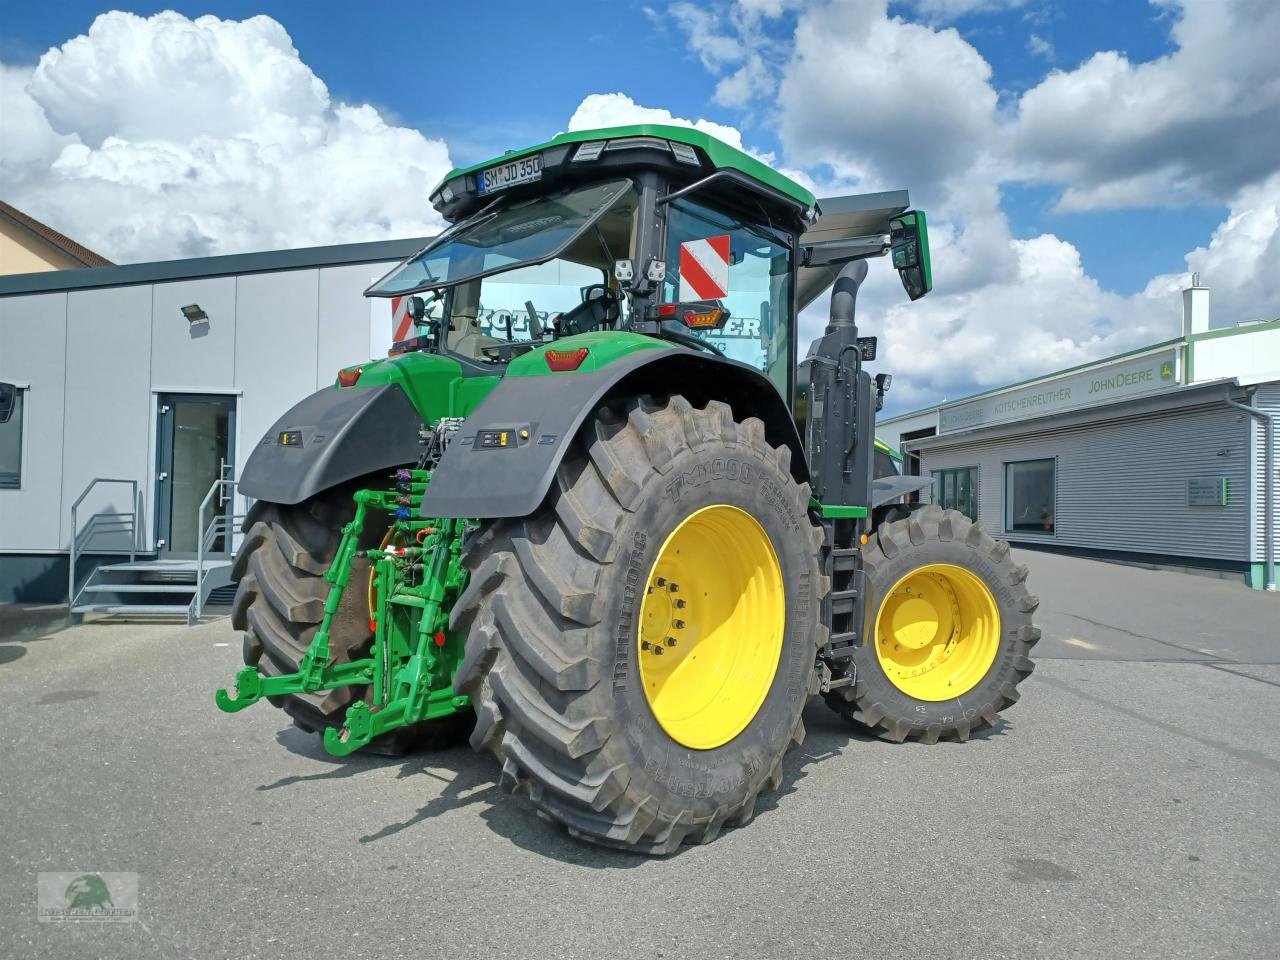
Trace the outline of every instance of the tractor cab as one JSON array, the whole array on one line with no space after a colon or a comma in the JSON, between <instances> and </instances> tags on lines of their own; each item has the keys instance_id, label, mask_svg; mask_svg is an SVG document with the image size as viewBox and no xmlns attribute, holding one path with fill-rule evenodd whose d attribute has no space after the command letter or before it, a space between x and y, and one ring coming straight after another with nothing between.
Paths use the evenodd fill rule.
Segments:
<instances>
[{"instance_id":1,"label":"tractor cab","mask_svg":"<svg viewBox=\"0 0 1280 960\"><path fill-rule=\"evenodd\" d=\"M448 174L430 198L451 227L368 289L369 296L405 297L422 333L394 349L423 349L448 354L480 372L495 370L521 355L565 337L602 330L640 332L747 364L764 373L783 397L794 398L796 314L832 284L843 263L892 251L913 300L930 289L927 238L922 213L909 212L906 191L818 200L807 189L742 152L695 130L657 125L565 133L544 144Z\"/></svg>"}]
</instances>

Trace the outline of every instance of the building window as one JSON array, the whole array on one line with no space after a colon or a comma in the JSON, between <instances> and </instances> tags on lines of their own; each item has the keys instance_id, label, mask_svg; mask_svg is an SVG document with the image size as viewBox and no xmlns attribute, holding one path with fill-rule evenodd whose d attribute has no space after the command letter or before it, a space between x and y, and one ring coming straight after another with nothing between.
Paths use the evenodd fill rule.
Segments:
<instances>
[{"instance_id":1,"label":"building window","mask_svg":"<svg viewBox=\"0 0 1280 960\"><path fill-rule=\"evenodd\" d=\"M977 520L978 507L977 498L977 467L966 467L955 469L939 470L931 472L934 479L934 502L943 508L957 510L972 520Z\"/></svg>"},{"instance_id":2,"label":"building window","mask_svg":"<svg viewBox=\"0 0 1280 960\"><path fill-rule=\"evenodd\" d=\"M21 473L23 404L23 390L13 388L8 385L0 385L0 390L13 390L13 405L12 412L7 422L0 423L0 489L16 489L20 487ZM0 397L0 409L8 406L7 397Z\"/></svg>"},{"instance_id":3,"label":"building window","mask_svg":"<svg viewBox=\"0 0 1280 960\"><path fill-rule=\"evenodd\" d=\"M1050 535L1055 532L1056 497L1056 461L1052 459L1007 463L1005 467L1005 532Z\"/></svg>"}]
</instances>

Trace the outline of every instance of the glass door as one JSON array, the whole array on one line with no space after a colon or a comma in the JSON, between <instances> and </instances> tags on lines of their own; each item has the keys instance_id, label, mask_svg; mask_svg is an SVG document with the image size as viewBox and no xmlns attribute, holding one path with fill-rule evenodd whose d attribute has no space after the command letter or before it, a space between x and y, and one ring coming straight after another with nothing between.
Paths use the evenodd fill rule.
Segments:
<instances>
[{"instance_id":1,"label":"glass door","mask_svg":"<svg viewBox=\"0 0 1280 960\"><path fill-rule=\"evenodd\" d=\"M177 556L195 556L203 530L220 511L230 519L233 498L229 489L221 488L214 494L201 525L198 515L200 505L216 480L233 478L235 397L220 395L187 395L165 394L158 397L156 516L157 520L156 541L159 553ZM226 537L220 535L207 552L226 553L229 549Z\"/></svg>"}]
</instances>

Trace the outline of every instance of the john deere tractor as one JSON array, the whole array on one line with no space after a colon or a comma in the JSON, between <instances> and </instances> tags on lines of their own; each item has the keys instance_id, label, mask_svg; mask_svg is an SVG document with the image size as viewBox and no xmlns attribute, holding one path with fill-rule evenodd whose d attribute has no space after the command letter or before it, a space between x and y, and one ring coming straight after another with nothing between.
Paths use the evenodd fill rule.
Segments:
<instances>
[{"instance_id":1,"label":"john deere tractor","mask_svg":"<svg viewBox=\"0 0 1280 960\"><path fill-rule=\"evenodd\" d=\"M355 364L283 415L247 461L239 488L256 501L248 516L232 623L244 633L244 667L216 703L230 713L267 697L338 756L360 749L399 751L467 724L473 746L498 758L503 782L578 837L658 855L750 820L759 794L780 784L784 754L803 740L802 707L815 694L856 726L891 741L963 739L995 722L1032 668L1034 601L1007 547L960 513L904 503L929 481L901 476L874 438L874 419L889 379L863 371L877 347L855 327L855 297L869 259L889 254L912 301L932 288L926 220L902 192L823 199L735 148L690 129L649 125L575 132L448 175L430 197L450 227L368 289L368 296L390 298L414 335L394 345L390 356ZM797 314L833 284L829 325L797 364Z\"/></svg>"}]
</instances>

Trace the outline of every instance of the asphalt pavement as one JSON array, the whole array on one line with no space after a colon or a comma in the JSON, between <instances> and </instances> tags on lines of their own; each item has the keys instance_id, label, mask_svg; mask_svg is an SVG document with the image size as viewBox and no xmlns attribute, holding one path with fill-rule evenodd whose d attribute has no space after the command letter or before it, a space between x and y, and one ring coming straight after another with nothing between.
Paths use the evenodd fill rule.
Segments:
<instances>
[{"instance_id":1,"label":"asphalt pavement","mask_svg":"<svg viewBox=\"0 0 1280 960\"><path fill-rule=\"evenodd\" d=\"M0 609L0 958L481 957L664 957L731 958L1276 957L1280 942L1280 596L1247 591L1237 582L1022 552L1042 601L1037 669L1001 725L965 744L891 745L856 735L816 700L807 710L808 740L787 762L785 783L748 826L661 860L602 850L573 840L497 787L497 765L462 746L403 759L360 756L337 761L265 702L233 717L216 712L211 691L230 682L239 663L239 640L223 615L195 627L111 622L65 628L58 610ZM140 893L136 923L37 922L37 874L42 871L137 873Z\"/></svg>"}]
</instances>

